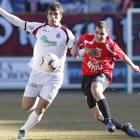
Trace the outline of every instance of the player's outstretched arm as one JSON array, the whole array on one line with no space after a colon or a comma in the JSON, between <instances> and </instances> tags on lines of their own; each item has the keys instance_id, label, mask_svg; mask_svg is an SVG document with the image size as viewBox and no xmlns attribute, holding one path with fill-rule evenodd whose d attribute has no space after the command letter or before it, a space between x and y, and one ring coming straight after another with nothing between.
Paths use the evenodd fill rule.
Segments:
<instances>
[{"instance_id":1,"label":"player's outstretched arm","mask_svg":"<svg viewBox=\"0 0 140 140\"><path fill-rule=\"evenodd\" d=\"M135 72L133 73L140 74L140 71L139 66L135 65L127 56L127 55L124 56L126 57L122 60L129 65L132 69L132 70Z\"/></svg>"},{"instance_id":2,"label":"player's outstretched arm","mask_svg":"<svg viewBox=\"0 0 140 140\"><path fill-rule=\"evenodd\" d=\"M80 45L82 44L79 38L76 40L76 42L74 43L74 46L72 47L72 49L71 49L71 54L73 57L75 61L75 57L79 56L78 57L81 57L81 55L83 55L83 53L84 51L80 51L78 48L79 48ZM79 53L81 53L79 54ZM80 55L80 54L82 54Z\"/></svg>"},{"instance_id":3,"label":"player's outstretched arm","mask_svg":"<svg viewBox=\"0 0 140 140\"><path fill-rule=\"evenodd\" d=\"M20 27L24 29L25 27L25 21L24 21L13 15L7 12L1 8L0 9L0 14L10 22L16 26Z\"/></svg>"}]
</instances>

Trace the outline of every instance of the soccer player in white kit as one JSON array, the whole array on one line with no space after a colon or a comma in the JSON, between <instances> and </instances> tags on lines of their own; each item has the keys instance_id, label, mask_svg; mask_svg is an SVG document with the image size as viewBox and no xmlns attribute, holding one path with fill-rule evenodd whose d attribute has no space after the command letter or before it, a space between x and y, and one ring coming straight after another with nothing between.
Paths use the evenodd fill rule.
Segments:
<instances>
[{"instance_id":1,"label":"soccer player in white kit","mask_svg":"<svg viewBox=\"0 0 140 140\"><path fill-rule=\"evenodd\" d=\"M53 2L48 6L47 11L47 15L48 23L28 22L24 21L13 15L8 13L2 9L0 7L0 14L13 24L20 27L29 32L35 35L37 39L34 49L34 53L29 65L32 69L28 83L25 89L25 90L22 103L23 110L27 111L28 110L32 110L30 109L35 108L35 110L30 114L26 123L20 128L18 136L18 139L26 139L25 134L27 131L29 129L39 122L41 119L45 110L47 109L54 99L57 94L59 89L61 86L63 82L63 76L64 64L68 47L70 48L74 45L75 39L75 38L71 31L60 24L60 22L62 18L63 9L60 3L58 2ZM46 54L47 53L52 53L56 55L59 59L59 68L55 71L51 73L48 73L42 70L40 63L42 56ZM34 107L37 98L39 98L39 100L37 104L38 105Z\"/></svg>"}]
</instances>

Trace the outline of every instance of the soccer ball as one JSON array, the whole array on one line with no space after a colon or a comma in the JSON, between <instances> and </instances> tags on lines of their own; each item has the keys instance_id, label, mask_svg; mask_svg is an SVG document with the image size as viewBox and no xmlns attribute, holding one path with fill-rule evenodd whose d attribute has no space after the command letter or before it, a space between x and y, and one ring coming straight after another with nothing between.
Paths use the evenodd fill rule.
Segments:
<instances>
[{"instance_id":1,"label":"soccer ball","mask_svg":"<svg viewBox=\"0 0 140 140\"><path fill-rule=\"evenodd\" d=\"M59 66L59 59L58 58L55 54L49 53L45 55L44 55L41 60L40 64L42 69L47 72L52 72L56 71Z\"/></svg>"}]
</instances>

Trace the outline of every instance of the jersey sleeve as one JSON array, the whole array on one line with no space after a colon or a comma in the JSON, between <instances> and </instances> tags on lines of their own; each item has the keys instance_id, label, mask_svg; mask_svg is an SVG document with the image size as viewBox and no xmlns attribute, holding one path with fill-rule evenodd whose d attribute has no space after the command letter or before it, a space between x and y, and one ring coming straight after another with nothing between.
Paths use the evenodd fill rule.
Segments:
<instances>
[{"instance_id":1,"label":"jersey sleeve","mask_svg":"<svg viewBox=\"0 0 140 140\"><path fill-rule=\"evenodd\" d=\"M115 55L114 57L117 59L124 59L125 55L125 54L121 48L114 42L113 47L114 48L112 48Z\"/></svg>"},{"instance_id":2,"label":"jersey sleeve","mask_svg":"<svg viewBox=\"0 0 140 140\"><path fill-rule=\"evenodd\" d=\"M83 44L83 48L85 48L84 40L86 39L87 35L88 34L85 34L79 37L79 38L82 44Z\"/></svg>"},{"instance_id":3,"label":"jersey sleeve","mask_svg":"<svg viewBox=\"0 0 140 140\"><path fill-rule=\"evenodd\" d=\"M67 28L67 32L68 34L69 40L67 44L67 46L71 49L73 46L75 41L75 37L72 32L68 29Z\"/></svg>"},{"instance_id":4,"label":"jersey sleeve","mask_svg":"<svg viewBox=\"0 0 140 140\"><path fill-rule=\"evenodd\" d=\"M25 30L35 35L36 35L37 31L38 28L45 25L43 24L45 23L32 22L25 22L25 29L23 30Z\"/></svg>"},{"instance_id":5,"label":"jersey sleeve","mask_svg":"<svg viewBox=\"0 0 140 140\"><path fill-rule=\"evenodd\" d=\"M94 39L94 35L92 33L92 35L88 33L85 34L79 37L80 40L83 45L82 49L83 48L87 47L85 45L85 43L86 45L85 40L92 41Z\"/></svg>"}]
</instances>

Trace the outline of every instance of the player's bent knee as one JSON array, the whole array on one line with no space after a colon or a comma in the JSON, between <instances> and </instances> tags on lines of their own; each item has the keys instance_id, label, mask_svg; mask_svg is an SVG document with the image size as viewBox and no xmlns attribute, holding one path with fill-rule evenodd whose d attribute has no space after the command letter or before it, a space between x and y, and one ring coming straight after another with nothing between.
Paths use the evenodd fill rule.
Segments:
<instances>
[{"instance_id":1,"label":"player's bent knee","mask_svg":"<svg viewBox=\"0 0 140 140\"><path fill-rule=\"evenodd\" d=\"M91 89L92 94L96 100L96 97L100 96L99 95L99 90L97 89Z\"/></svg>"},{"instance_id":2,"label":"player's bent knee","mask_svg":"<svg viewBox=\"0 0 140 140\"><path fill-rule=\"evenodd\" d=\"M25 111L29 111L30 109L31 108L23 107L21 108Z\"/></svg>"},{"instance_id":3,"label":"player's bent knee","mask_svg":"<svg viewBox=\"0 0 140 140\"><path fill-rule=\"evenodd\" d=\"M28 106L29 105L23 104L22 103L22 108L24 111L28 111L32 108Z\"/></svg>"}]
</instances>

